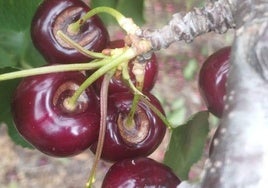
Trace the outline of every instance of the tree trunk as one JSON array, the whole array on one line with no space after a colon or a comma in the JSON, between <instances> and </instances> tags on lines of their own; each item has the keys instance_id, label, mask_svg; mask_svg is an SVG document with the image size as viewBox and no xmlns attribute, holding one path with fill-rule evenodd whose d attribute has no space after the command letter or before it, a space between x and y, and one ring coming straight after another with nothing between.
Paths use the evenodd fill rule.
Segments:
<instances>
[{"instance_id":1,"label":"tree trunk","mask_svg":"<svg viewBox=\"0 0 268 188\"><path fill-rule=\"evenodd\" d=\"M268 0L230 0L230 2L235 8L233 14L236 26L236 36L232 47L231 64L227 86L227 94L225 98L225 109L218 134L213 143L214 149L211 157L206 164L206 172L201 187L206 188L268 188L268 17Z\"/></svg>"}]
</instances>

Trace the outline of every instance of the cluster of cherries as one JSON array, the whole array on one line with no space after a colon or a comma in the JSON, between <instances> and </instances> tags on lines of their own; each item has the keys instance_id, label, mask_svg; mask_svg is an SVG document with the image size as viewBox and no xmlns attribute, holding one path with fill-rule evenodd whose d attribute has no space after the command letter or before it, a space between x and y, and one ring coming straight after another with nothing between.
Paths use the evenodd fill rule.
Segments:
<instances>
[{"instance_id":1,"label":"cluster of cherries","mask_svg":"<svg viewBox=\"0 0 268 188\"><path fill-rule=\"evenodd\" d=\"M80 71L69 71L41 74L25 77L20 83L15 91L12 103L12 114L17 129L24 138L37 149L48 155L56 157L67 157L76 155L88 149L94 152L98 149L98 137L100 133L101 109L103 75L99 77L91 84L80 92L72 106L70 101L87 79L97 71L91 70L82 70ZM119 66L115 69L108 86L106 114L105 119L106 123L105 136L101 153L101 158L115 163L108 172L101 187L142 187L146 186L165 187L175 187L181 182L169 168L160 163L146 157L154 151L163 140L166 130L166 126L159 115L164 113L160 103L150 92L154 85L158 69L157 60L154 53L150 58L139 64L144 64L143 82L137 81L136 76L132 71L136 65L133 59L128 62L129 79L132 84L138 88L142 88L140 92L145 96L149 103L138 99L133 109L133 99L137 96L123 77L123 69ZM96 63L93 58L79 50L79 48L98 54L108 49L124 48L125 44L124 40L110 41L106 28L99 18L95 15L84 21L78 31L72 30L69 26L91 10L84 2L77 0L44 0L38 8L32 22L31 29L31 35L33 43L49 64L44 67L62 64L68 64L89 62ZM58 34L58 30L62 32L79 47L74 47Z\"/></svg>"}]
</instances>

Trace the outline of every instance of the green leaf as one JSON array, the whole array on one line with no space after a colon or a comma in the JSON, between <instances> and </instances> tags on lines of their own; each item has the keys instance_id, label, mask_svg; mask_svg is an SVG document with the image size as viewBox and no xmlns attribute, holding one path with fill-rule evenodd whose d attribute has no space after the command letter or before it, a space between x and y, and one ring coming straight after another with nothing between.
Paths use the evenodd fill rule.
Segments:
<instances>
[{"instance_id":1,"label":"green leaf","mask_svg":"<svg viewBox=\"0 0 268 188\"><path fill-rule=\"evenodd\" d=\"M144 23L144 17L143 13L144 7L144 0L119 0L117 6L117 10L121 12L121 13L127 17L133 18L134 22L139 25L145 24Z\"/></svg>"},{"instance_id":2,"label":"green leaf","mask_svg":"<svg viewBox=\"0 0 268 188\"><path fill-rule=\"evenodd\" d=\"M14 79L12 80L4 81L0 82L0 104L1 102L0 111L0 122L4 122L7 125L8 129L8 133L11 138L15 143L24 147L32 148L32 146L25 141L20 135L16 129L13 123L11 112L11 105L12 95L20 80L18 79ZM7 67L5 68L0 69L0 74L13 71L17 70L19 70L14 68L8 67L10 68Z\"/></svg>"},{"instance_id":3,"label":"green leaf","mask_svg":"<svg viewBox=\"0 0 268 188\"><path fill-rule=\"evenodd\" d=\"M182 180L187 180L189 171L192 165L198 161L201 157L209 130L209 126L208 119L209 114L207 111L203 111L196 114L189 119L187 123L177 127L172 132L171 139L167 150L165 154L164 163L174 170L177 176Z\"/></svg>"},{"instance_id":4,"label":"green leaf","mask_svg":"<svg viewBox=\"0 0 268 188\"><path fill-rule=\"evenodd\" d=\"M42 0L0 0L0 24L2 29L10 30L14 30L18 31L23 30L30 26L32 18L34 14L37 7L41 1Z\"/></svg>"},{"instance_id":5,"label":"green leaf","mask_svg":"<svg viewBox=\"0 0 268 188\"><path fill-rule=\"evenodd\" d=\"M116 6L118 2L118 0L91 0L90 3L91 8L95 8L97 7L104 6L114 8L116 8ZM115 19L106 13L103 13L98 15L106 25L110 25L115 23Z\"/></svg>"},{"instance_id":6,"label":"green leaf","mask_svg":"<svg viewBox=\"0 0 268 188\"><path fill-rule=\"evenodd\" d=\"M43 58L35 48L31 40L29 29L27 29L23 31L0 30L0 68L8 66L9 67L23 68L36 67L40 66L45 64L45 60Z\"/></svg>"},{"instance_id":7,"label":"green leaf","mask_svg":"<svg viewBox=\"0 0 268 188\"><path fill-rule=\"evenodd\" d=\"M140 25L144 23L144 18L143 14L144 6L144 0L91 0L91 7L93 8L101 6L105 6L113 8L117 10L123 14L124 16L132 18L135 22L135 23ZM111 15L105 14L100 14L100 16L106 25L110 25L115 23L115 19L110 16Z\"/></svg>"},{"instance_id":8,"label":"green leaf","mask_svg":"<svg viewBox=\"0 0 268 188\"><path fill-rule=\"evenodd\" d=\"M196 74L197 68L198 70L198 65L197 60L193 59L192 58L184 68L183 71L184 78L187 80L191 80L195 78L194 77Z\"/></svg>"}]
</instances>

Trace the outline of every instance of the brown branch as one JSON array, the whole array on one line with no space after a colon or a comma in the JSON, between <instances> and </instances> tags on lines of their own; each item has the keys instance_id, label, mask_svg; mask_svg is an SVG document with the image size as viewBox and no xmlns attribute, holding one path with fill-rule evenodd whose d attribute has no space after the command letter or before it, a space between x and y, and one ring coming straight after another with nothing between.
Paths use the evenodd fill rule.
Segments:
<instances>
[{"instance_id":1,"label":"brown branch","mask_svg":"<svg viewBox=\"0 0 268 188\"><path fill-rule=\"evenodd\" d=\"M186 14L184 13L178 13L174 14L169 24L160 29L150 30L146 29L139 31L138 35L143 38L149 39L152 44L153 50L159 50L163 48L167 48L171 44L176 41L183 40L187 42L191 42L194 38L202 34L212 31L219 33L225 33L228 29L236 27L235 26L232 14L233 6L228 0L220 0L213 2L208 2L205 7L200 8L196 8L192 11Z\"/></svg>"}]
</instances>

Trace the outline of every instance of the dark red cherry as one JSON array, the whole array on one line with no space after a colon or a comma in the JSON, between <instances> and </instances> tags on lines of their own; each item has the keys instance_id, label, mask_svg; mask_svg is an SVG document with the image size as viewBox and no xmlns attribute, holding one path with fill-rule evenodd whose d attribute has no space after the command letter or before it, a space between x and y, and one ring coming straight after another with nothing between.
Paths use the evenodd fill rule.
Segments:
<instances>
[{"instance_id":1,"label":"dark red cherry","mask_svg":"<svg viewBox=\"0 0 268 188\"><path fill-rule=\"evenodd\" d=\"M227 79L227 75L230 67L229 63L231 47L229 46L224 48L223 48L214 53L206 59L201 68L199 76L199 87L201 95L209 111L213 114L218 117L221 117L223 113L224 106L224 102L223 98L226 93L226 87L225 87Z\"/></svg>"},{"instance_id":2,"label":"dark red cherry","mask_svg":"<svg viewBox=\"0 0 268 188\"><path fill-rule=\"evenodd\" d=\"M102 158L109 161L116 161L121 160L127 158L131 158L141 156L146 156L152 153L159 145L162 141L164 137L166 130L166 126L156 114L143 102L139 101L133 120L131 124L127 124L127 116L129 113L132 104L133 96L131 93L124 92L126 93L117 93L109 96L108 99L107 120L105 137L104 144L102 152ZM158 100L150 93L145 93L149 98L151 103L160 111L164 114L164 112ZM97 142L92 145L91 149L94 153L96 150Z\"/></svg>"},{"instance_id":3,"label":"dark red cherry","mask_svg":"<svg viewBox=\"0 0 268 188\"><path fill-rule=\"evenodd\" d=\"M99 103L93 89L88 87L81 95L78 100L76 107L73 109L67 108L66 103L68 100L79 86L86 78L81 72L65 72L63 73L55 73L29 77L23 79L16 89L15 92L12 104L12 112L14 121L17 129L22 136L37 149L44 153L52 156L61 157L73 156L87 149L92 143L96 141L98 135L100 118L99 111Z\"/></svg>"},{"instance_id":4,"label":"dark red cherry","mask_svg":"<svg viewBox=\"0 0 268 188\"><path fill-rule=\"evenodd\" d=\"M156 81L158 73L158 64L157 59L155 54L153 53L151 58L147 61L143 63L146 63L145 67L145 71L143 87L143 91L150 91L153 87ZM109 94L110 94L118 92L127 92L130 90L127 83L123 81L121 71L117 71L113 77L111 79L109 85ZM123 47L125 44L123 40L114 40L116 41L111 41L107 48L111 48L111 49ZM132 71L133 69L133 61L132 61L130 62L129 63L129 70L130 78L135 86L136 82L135 76ZM98 92L100 90L103 77L102 77L96 81L95 84Z\"/></svg>"},{"instance_id":5,"label":"dark red cherry","mask_svg":"<svg viewBox=\"0 0 268 188\"><path fill-rule=\"evenodd\" d=\"M105 27L99 18L100 17L95 16L88 20L85 24L81 26L80 30L77 34L72 32L68 30L68 26L76 21L83 15L91 9L81 0L44 0L40 5L37 10L32 21L31 28L31 34L32 40L35 46L48 62L52 64L59 63L81 63L86 62L90 60L90 58L82 54L76 50L72 48L57 36L57 31L61 30L73 40L78 43L86 49L99 52L103 50L106 46L109 39L108 33Z\"/></svg>"},{"instance_id":6,"label":"dark red cherry","mask_svg":"<svg viewBox=\"0 0 268 188\"><path fill-rule=\"evenodd\" d=\"M124 188L141 188L145 187L160 188L176 188L181 182L179 178L174 174L170 168L165 165L154 160L149 158L137 158L133 159L126 159L115 163L108 171L103 181L102 188L113 188L117 187Z\"/></svg>"}]
</instances>

